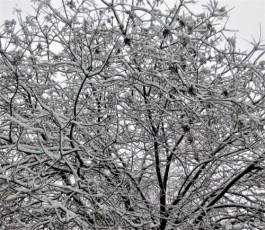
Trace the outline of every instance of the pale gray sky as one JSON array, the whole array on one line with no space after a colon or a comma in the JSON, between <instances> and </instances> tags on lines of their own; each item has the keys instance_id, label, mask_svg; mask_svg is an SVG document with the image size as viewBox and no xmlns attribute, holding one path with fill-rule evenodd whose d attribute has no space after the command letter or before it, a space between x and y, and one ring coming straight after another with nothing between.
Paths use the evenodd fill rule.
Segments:
<instances>
[{"instance_id":1,"label":"pale gray sky","mask_svg":"<svg viewBox=\"0 0 265 230\"><path fill-rule=\"evenodd\" d=\"M239 30L237 34L238 40L238 46L243 48L247 47L247 43L242 39L244 38L249 41L252 40L251 36L258 38L261 30L262 36L265 41L265 0L217 0L220 5L226 5L228 9L235 7L230 13L230 19L228 24L228 28ZM14 15L12 15L14 7L16 6L20 8L24 11L29 13L32 12L32 8L30 7L31 1L29 0L0 0L0 25L4 22L5 19L10 19L14 17ZM166 0L170 4L175 4L176 0ZM200 4L209 0L199 0L198 2L199 6Z\"/></svg>"},{"instance_id":2,"label":"pale gray sky","mask_svg":"<svg viewBox=\"0 0 265 230\"><path fill-rule=\"evenodd\" d=\"M244 38L248 40L252 40L252 36L256 38L260 37L260 31L264 40L265 40L265 0L219 0L220 4L226 5L230 8L235 7L230 14L230 18L228 24L228 28L239 30L237 36L240 40Z\"/></svg>"}]
</instances>

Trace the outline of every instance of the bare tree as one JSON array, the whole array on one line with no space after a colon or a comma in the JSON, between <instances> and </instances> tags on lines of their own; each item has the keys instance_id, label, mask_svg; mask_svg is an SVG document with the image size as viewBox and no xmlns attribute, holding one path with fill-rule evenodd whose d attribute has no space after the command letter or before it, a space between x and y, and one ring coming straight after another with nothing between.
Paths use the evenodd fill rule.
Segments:
<instances>
[{"instance_id":1,"label":"bare tree","mask_svg":"<svg viewBox=\"0 0 265 230\"><path fill-rule=\"evenodd\" d=\"M205 6L202 15L192 11L193 1L179 0L171 7L161 0L103 0L99 1L85 0L62 0L58 6L58 1L34 0L35 14L22 19L18 11L18 20L7 20L1 28L0 39L1 96L0 109L0 226L4 229L175 229L183 230L196 229L265 229L264 126L265 113L264 48L260 40L253 42L253 49L249 52L238 51L235 38L229 36L225 26L229 12L223 7L219 7L216 1L211 1Z\"/></svg>"}]
</instances>

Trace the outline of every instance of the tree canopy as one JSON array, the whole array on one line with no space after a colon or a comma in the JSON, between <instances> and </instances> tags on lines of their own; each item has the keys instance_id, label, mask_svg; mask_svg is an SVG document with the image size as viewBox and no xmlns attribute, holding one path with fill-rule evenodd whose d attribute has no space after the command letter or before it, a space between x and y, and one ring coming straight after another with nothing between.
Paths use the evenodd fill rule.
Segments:
<instances>
[{"instance_id":1,"label":"tree canopy","mask_svg":"<svg viewBox=\"0 0 265 230\"><path fill-rule=\"evenodd\" d=\"M226 28L229 11L212 1L203 6L202 14L194 10L195 1L179 0L173 5L161 0L64 0L58 1L34 0L35 15L23 18L18 11L17 20L6 20L0 31L0 224L5 229L176 229L183 230L202 229L265 229L264 127L265 111L264 55L265 50L261 39L252 41L253 49L247 52L237 48L235 39Z\"/></svg>"}]
</instances>

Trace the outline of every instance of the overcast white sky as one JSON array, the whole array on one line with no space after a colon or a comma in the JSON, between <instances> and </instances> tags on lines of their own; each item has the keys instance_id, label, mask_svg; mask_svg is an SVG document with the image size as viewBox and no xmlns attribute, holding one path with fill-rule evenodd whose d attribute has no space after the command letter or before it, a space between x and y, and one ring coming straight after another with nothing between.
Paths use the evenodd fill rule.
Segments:
<instances>
[{"instance_id":1,"label":"overcast white sky","mask_svg":"<svg viewBox=\"0 0 265 230\"><path fill-rule=\"evenodd\" d=\"M244 38L249 41L252 40L251 36L258 38L261 30L263 39L265 40L265 0L217 0L220 5L226 5L228 9L235 7L231 12L228 27L232 29L236 29L240 31L237 35L238 39L238 45L243 49L247 48L247 43L242 39ZM14 17L12 13L15 6L20 8L24 11L29 13L32 12L30 0L0 0L0 24L2 24L5 19L10 19ZM173 6L177 0L166 0ZM203 3L207 2L207 0L198 0L198 4L200 5Z\"/></svg>"}]
</instances>

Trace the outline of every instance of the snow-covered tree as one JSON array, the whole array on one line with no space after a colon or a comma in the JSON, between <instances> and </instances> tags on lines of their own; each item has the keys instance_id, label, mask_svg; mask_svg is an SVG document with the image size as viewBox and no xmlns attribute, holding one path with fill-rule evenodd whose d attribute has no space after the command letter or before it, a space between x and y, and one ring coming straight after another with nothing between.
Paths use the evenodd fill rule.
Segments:
<instances>
[{"instance_id":1,"label":"snow-covered tree","mask_svg":"<svg viewBox=\"0 0 265 230\"><path fill-rule=\"evenodd\" d=\"M239 51L235 40L225 28L229 13L214 0L203 6L201 15L194 8L195 1L180 0L174 5L162 0L64 0L60 1L34 0L35 15L22 18L18 12L18 20L7 20L1 28L0 38L0 226L4 229L177 229L181 230L204 229L265 229L265 163L264 122L265 116L264 47L260 40L252 41L253 49L248 52Z\"/></svg>"}]
</instances>

